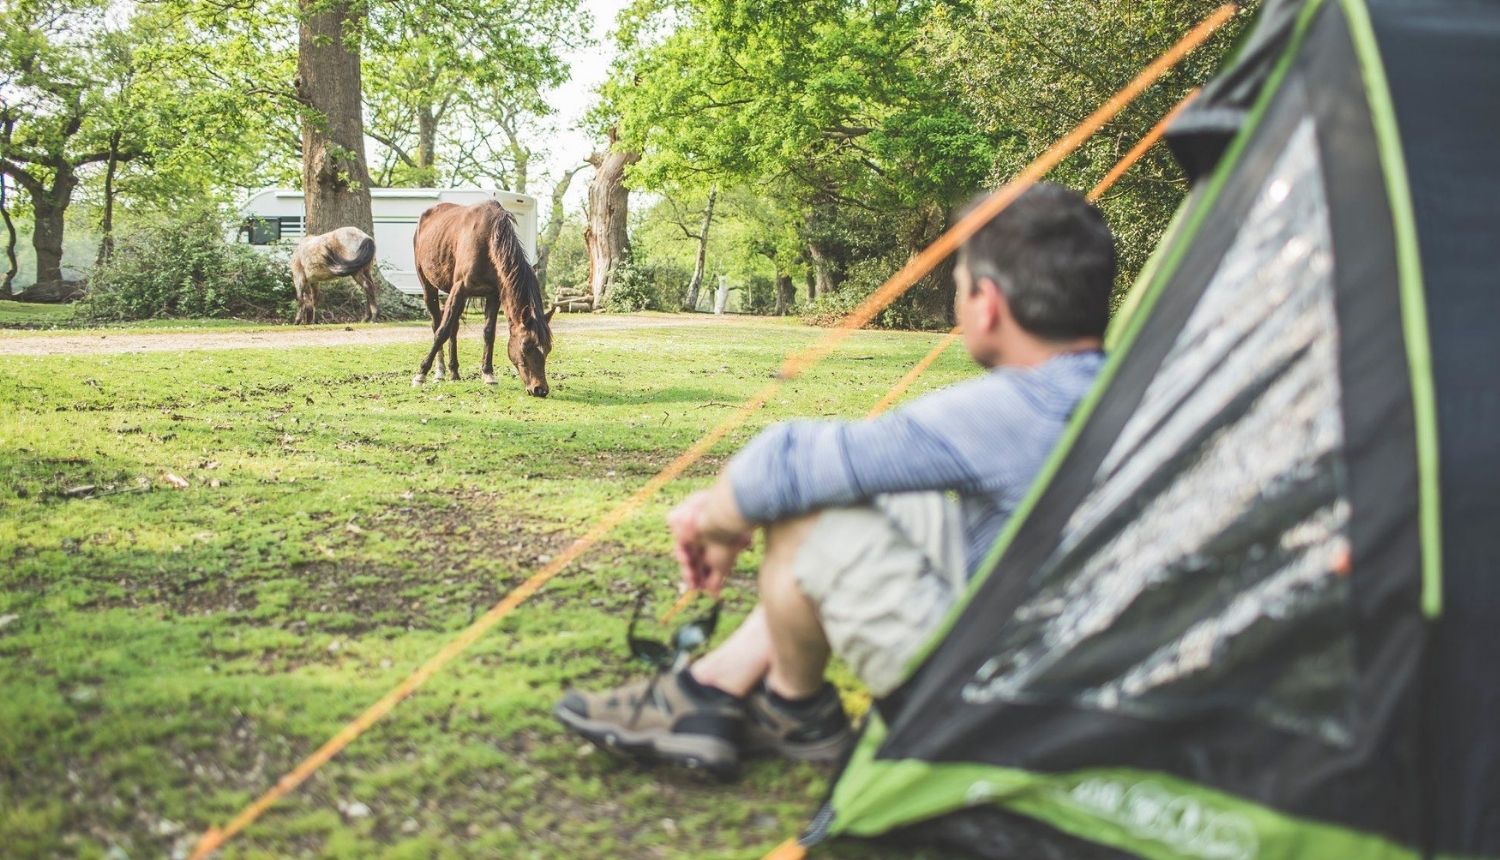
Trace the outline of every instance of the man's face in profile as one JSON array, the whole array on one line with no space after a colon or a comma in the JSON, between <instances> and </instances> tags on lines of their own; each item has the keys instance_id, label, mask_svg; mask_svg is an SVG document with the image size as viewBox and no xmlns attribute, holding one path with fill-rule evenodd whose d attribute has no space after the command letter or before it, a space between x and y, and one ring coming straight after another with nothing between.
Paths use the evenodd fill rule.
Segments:
<instances>
[{"instance_id":1,"label":"man's face in profile","mask_svg":"<svg viewBox=\"0 0 1500 860\"><path fill-rule=\"evenodd\" d=\"M996 366L1000 360L999 350L995 342L999 319L998 289L989 281L977 285L967 265L961 261L953 270L955 289L954 309L956 323L961 327L964 343L972 359L985 368Z\"/></svg>"}]
</instances>

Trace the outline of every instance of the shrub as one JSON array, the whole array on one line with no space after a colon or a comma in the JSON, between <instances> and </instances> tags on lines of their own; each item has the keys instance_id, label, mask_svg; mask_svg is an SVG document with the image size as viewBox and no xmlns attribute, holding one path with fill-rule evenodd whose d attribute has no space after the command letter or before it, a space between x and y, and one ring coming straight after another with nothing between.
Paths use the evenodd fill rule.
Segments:
<instances>
[{"instance_id":1,"label":"shrub","mask_svg":"<svg viewBox=\"0 0 1500 860\"><path fill-rule=\"evenodd\" d=\"M876 327L895 329L942 329L951 326L952 281L951 266L944 265L918 283L875 317L871 324ZM881 285L905 263L904 259L878 258L858 261L850 267L845 281L835 290L820 296L807 307L803 314L804 321L811 325L830 326L838 322Z\"/></svg>"},{"instance_id":2,"label":"shrub","mask_svg":"<svg viewBox=\"0 0 1500 860\"><path fill-rule=\"evenodd\" d=\"M614 283L605 298L604 309L609 312L628 313L648 310L665 311L678 311L685 280L679 283L678 273L673 267L653 265L630 256L617 269Z\"/></svg>"},{"instance_id":3,"label":"shrub","mask_svg":"<svg viewBox=\"0 0 1500 860\"><path fill-rule=\"evenodd\" d=\"M143 226L119 237L111 259L90 273L88 292L78 306L79 316L93 320L134 320L182 317L219 317L279 320L289 317L295 302L287 260L258 253L249 246L226 243L218 216L210 211L198 211L158 224Z\"/></svg>"}]
</instances>

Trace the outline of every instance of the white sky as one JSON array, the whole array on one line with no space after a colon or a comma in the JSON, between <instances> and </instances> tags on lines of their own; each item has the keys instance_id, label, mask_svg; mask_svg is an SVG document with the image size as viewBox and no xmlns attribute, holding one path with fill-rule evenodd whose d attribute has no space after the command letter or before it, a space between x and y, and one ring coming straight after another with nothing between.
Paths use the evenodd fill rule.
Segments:
<instances>
[{"instance_id":1,"label":"white sky","mask_svg":"<svg viewBox=\"0 0 1500 860\"><path fill-rule=\"evenodd\" d=\"M586 113L595 100L594 89L604 81L615 53L611 36L617 14L628 5L629 0L582 0L581 4L592 16L594 45L571 52L565 56L571 71L571 79L548 96L556 111L554 118L556 129L555 139L550 146L539 147L545 154L542 164L544 175L537 177L531 193L539 199L539 204L545 208L552 189L552 183L561 171L582 162L602 141L596 141L580 127ZM579 211L583 205L591 169L586 169L575 176L567 197L569 212Z\"/></svg>"}]
</instances>

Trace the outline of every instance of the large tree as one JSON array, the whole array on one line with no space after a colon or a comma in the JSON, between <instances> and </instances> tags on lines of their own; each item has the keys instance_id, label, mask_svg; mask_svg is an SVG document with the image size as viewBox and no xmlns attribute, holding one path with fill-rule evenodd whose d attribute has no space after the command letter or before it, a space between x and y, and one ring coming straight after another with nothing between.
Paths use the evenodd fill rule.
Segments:
<instances>
[{"instance_id":1,"label":"large tree","mask_svg":"<svg viewBox=\"0 0 1500 860\"><path fill-rule=\"evenodd\" d=\"M634 187L657 192L685 182L774 189L779 203L793 209L814 295L871 289L944 229L946 214L973 193L1000 183L1085 116L1213 6L1213 0L1103 4L1086 0L801 0L640 0L624 19L622 59L602 96L623 132L621 144L643 156L629 177ZM1063 181L1084 190L1177 99L1205 77L1233 36L1225 32L1055 174ZM1154 159L1103 205L1120 232L1127 272L1136 268L1182 191L1170 167ZM934 276L883 319L886 323L939 322L947 307L945 279Z\"/></svg>"},{"instance_id":2,"label":"large tree","mask_svg":"<svg viewBox=\"0 0 1500 860\"><path fill-rule=\"evenodd\" d=\"M1094 109L1220 3L1216 0L1161 0L1103 4L1083 0L976 0L961 8L936 8L915 50L943 85L943 99L967 112L981 129L999 139L986 184L1002 183ZM1086 191L1178 101L1213 74L1246 16L1240 16L1138 98L1125 112L1060 166L1050 178ZM1114 186L1100 203L1117 237L1123 279L1132 279L1159 238L1186 187L1184 179L1165 147L1156 147Z\"/></svg>"},{"instance_id":3,"label":"large tree","mask_svg":"<svg viewBox=\"0 0 1500 860\"><path fill-rule=\"evenodd\" d=\"M629 259L628 210L629 188L626 183L626 169L640 159L639 153L619 144L616 129L611 128L607 135L607 146L591 155L589 161L595 168L588 190L585 241L589 255L589 290L596 308L601 307L616 281L618 270Z\"/></svg>"},{"instance_id":4,"label":"large tree","mask_svg":"<svg viewBox=\"0 0 1500 860\"><path fill-rule=\"evenodd\" d=\"M589 21L577 0L536 0L520 4L489 0L377 0L371 3L368 49L372 65L380 71L367 82L366 99L371 119L368 133L382 145L385 169L380 172L394 184L434 186L448 182L497 179L510 190L525 191L533 147L525 138L537 131L532 122L552 112L543 94L569 77L562 53L585 42Z\"/></svg>"},{"instance_id":5,"label":"large tree","mask_svg":"<svg viewBox=\"0 0 1500 860\"><path fill-rule=\"evenodd\" d=\"M0 169L26 192L34 219L33 244L36 255L38 283L61 281L65 215L88 167L107 161L126 161L140 156L137 141L122 142L106 119L107 84L130 72L109 62L119 54L109 49L121 36L111 31L105 4L93 2L14 5L0 21Z\"/></svg>"},{"instance_id":6,"label":"large tree","mask_svg":"<svg viewBox=\"0 0 1500 860\"><path fill-rule=\"evenodd\" d=\"M604 100L619 119L623 145L642 154L631 180L644 189L659 190L685 184L705 188L714 181L734 186L772 188L800 215L801 253L810 262L815 295L833 293L846 279L855 245L874 237L855 236L848 224L877 230L879 253L898 261L929 241L942 224L933 225L930 212L947 208L980 184L992 161L996 136L980 129L962 109L953 108L915 49L936 2L868 3L851 0L739 3L722 0L638 3L626 28L622 61L604 91Z\"/></svg>"},{"instance_id":7,"label":"large tree","mask_svg":"<svg viewBox=\"0 0 1500 860\"><path fill-rule=\"evenodd\" d=\"M302 118L303 162L303 187L306 210L305 222L308 234L318 234L349 225L373 234L370 181L366 165L362 103L360 38L364 5L356 0L299 0L300 9L296 92L305 107Z\"/></svg>"},{"instance_id":8,"label":"large tree","mask_svg":"<svg viewBox=\"0 0 1500 860\"><path fill-rule=\"evenodd\" d=\"M51 3L19 3L11 5L16 14L0 21L0 166L24 192L36 226L33 235L40 283L59 279L65 214L79 195L101 209L102 256L108 252L119 201L128 200L161 208L221 198L261 167L269 140L263 115L254 110L255 97L236 83L203 71L235 66L238 55L207 39L176 9L153 5L122 7L90 0L61 0Z\"/></svg>"}]
</instances>

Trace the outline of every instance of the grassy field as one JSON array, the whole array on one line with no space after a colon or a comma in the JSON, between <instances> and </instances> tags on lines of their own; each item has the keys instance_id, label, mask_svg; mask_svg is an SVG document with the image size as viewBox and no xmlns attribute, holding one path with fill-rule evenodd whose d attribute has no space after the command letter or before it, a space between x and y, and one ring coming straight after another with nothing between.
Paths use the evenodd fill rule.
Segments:
<instances>
[{"instance_id":1,"label":"grassy field","mask_svg":"<svg viewBox=\"0 0 1500 860\"><path fill-rule=\"evenodd\" d=\"M33 330L83 329L93 327L87 320L78 318L75 305L32 303L0 300L0 329ZM225 329L265 327L267 323L230 319L162 319L109 324L99 328L110 331L160 331Z\"/></svg>"},{"instance_id":2,"label":"grassy field","mask_svg":"<svg viewBox=\"0 0 1500 860\"><path fill-rule=\"evenodd\" d=\"M68 304L40 304L5 300L0 302L0 328L54 328L67 326L73 322L75 308Z\"/></svg>"},{"instance_id":3,"label":"grassy field","mask_svg":"<svg viewBox=\"0 0 1500 860\"><path fill-rule=\"evenodd\" d=\"M785 353L818 335L793 324L747 320L743 325L578 333L559 341L551 362L552 397L528 399L510 376L495 390L472 381L409 388L416 352L412 345L0 358L0 847L4 857L183 857L202 827L223 822L764 383ZM563 735L548 712L565 685L613 685L640 672L624 659L623 632L636 592L650 587L658 609L674 597L661 517L671 502L702 483L756 427L785 416L860 415L935 342L932 335L863 332L779 396L712 458L614 533L228 847L223 857L753 858L796 830L826 790L826 770L777 762L754 763L738 783L723 786L669 771L643 772ZM916 386L922 391L969 373L961 350L950 351ZM733 589L731 622L754 601L747 576ZM831 857L909 857L858 845ZM477 338L463 338L467 371L477 367Z\"/></svg>"}]
</instances>

